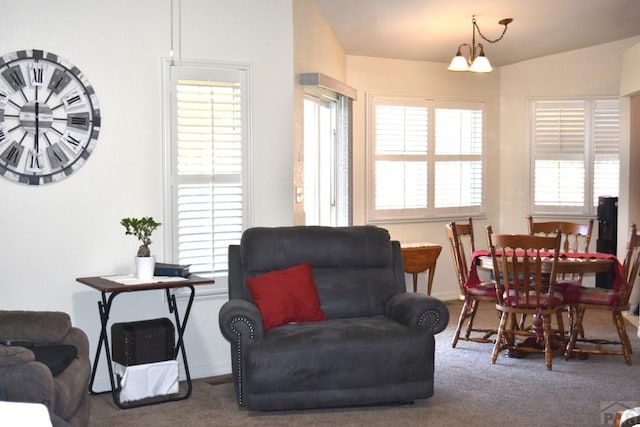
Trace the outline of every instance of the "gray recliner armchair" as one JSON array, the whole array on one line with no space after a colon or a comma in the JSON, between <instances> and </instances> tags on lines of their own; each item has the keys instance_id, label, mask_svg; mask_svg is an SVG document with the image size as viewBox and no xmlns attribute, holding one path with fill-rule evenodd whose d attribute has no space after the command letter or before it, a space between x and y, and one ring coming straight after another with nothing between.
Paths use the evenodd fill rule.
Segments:
<instances>
[{"instance_id":1,"label":"gray recliner armchair","mask_svg":"<svg viewBox=\"0 0 640 427\"><path fill-rule=\"evenodd\" d=\"M449 321L448 309L440 300L426 295L406 292L400 243L391 240L387 230L373 226L333 227L305 226L298 227L254 228L244 231L240 245L229 246L229 299L220 310L219 322L222 333L231 344L232 367L238 406L253 410L277 410L401 403L433 396L435 334L443 330ZM306 262L310 263L321 306L328 320L286 324L264 331L262 315L254 303L246 279L268 272L287 268Z\"/></svg>"},{"instance_id":2,"label":"gray recliner armchair","mask_svg":"<svg viewBox=\"0 0 640 427\"><path fill-rule=\"evenodd\" d=\"M38 311L0 311L0 400L8 401L41 403L46 404L54 427L62 426L85 427L89 423L90 405L88 386L91 369L88 338L82 330L72 326L68 314L60 312ZM54 370L63 369L60 373L54 376L52 368L43 362L36 360L36 353L45 346L55 349L59 345L72 345L77 349L77 356L65 367L55 363Z\"/></svg>"}]
</instances>

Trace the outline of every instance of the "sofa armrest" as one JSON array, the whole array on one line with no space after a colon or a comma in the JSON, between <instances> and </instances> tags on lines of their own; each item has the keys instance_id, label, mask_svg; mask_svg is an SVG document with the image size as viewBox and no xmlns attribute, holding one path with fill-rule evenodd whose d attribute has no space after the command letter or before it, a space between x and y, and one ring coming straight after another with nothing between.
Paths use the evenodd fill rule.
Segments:
<instances>
[{"instance_id":1,"label":"sofa armrest","mask_svg":"<svg viewBox=\"0 0 640 427\"><path fill-rule=\"evenodd\" d=\"M36 361L33 352L23 347L4 346L0 345L0 400L24 402L43 403L49 408L53 402L55 386L53 377L48 367L42 363Z\"/></svg>"},{"instance_id":2,"label":"sofa armrest","mask_svg":"<svg viewBox=\"0 0 640 427\"><path fill-rule=\"evenodd\" d=\"M0 345L0 368L6 368L15 366L23 364L30 361L34 361L35 359L34 353L28 349L24 347L18 346L10 346Z\"/></svg>"},{"instance_id":3,"label":"sofa armrest","mask_svg":"<svg viewBox=\"0 0 640 427\"><path fill-rule=\"evenodd\" d=\"M221 308L219 314L219 321L220 329L224 337L230 342L244 344L262 339L264 332L263 320L257 307L253 304L245 300L235 299L226 302Z\"/></svg>"},{"instance_id":4,"label":"sofa armrest","mask_svg":"<svg viewBox=\"0 0 640 427\"><path fill-rule=\"evenodd\" d=\"M449 320L449 311L445 304L440 300L434 297L416 293L403 292L395 295L388 302L386 308L386 315L396 321L408 326L425 327L430 330L435 334L440 332L446 328Z\"/></svg>"},{"instance_id":5,"label":"sofa armrest","mask_svg":"<svg viewBox=\"0 0 640 427\"><path fill-rule=\"evenodd\" d=\"M88 338L86 334L82 329L75 327L71 327L68 332L64 339L58 344L68 344L72 345L76 347L78 352L78 359L84 359L89 360L89 343Z\"/></svg>"}]
</instances>

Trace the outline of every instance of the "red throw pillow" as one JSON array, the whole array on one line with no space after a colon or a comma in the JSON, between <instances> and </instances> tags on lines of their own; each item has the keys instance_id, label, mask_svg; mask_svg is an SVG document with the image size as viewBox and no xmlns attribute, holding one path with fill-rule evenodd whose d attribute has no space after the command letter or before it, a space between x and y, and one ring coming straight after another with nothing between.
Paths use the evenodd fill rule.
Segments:
<instances>
[{"instance_id":1,"label":"red throw pillow","mask_svg":"<svg viewBox=\"0 0 640 427\"><path fill-rule=\"evenodd\" d=\"M260 312L263 319L264 329L266 331L277 326L293 322L306 322L326 320L326 316L320 306L319 298L309 262L285 269L273 271L246 280L252 297Z\"/></svg>"}]
</instances>

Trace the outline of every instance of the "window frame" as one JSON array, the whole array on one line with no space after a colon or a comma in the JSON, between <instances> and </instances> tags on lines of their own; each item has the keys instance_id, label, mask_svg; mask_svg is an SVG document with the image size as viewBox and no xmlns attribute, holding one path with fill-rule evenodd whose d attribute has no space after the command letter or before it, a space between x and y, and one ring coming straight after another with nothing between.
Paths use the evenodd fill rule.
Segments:
<instances>
[{"instance_id":1,"label":"window frame","mask_svg":"<svg viewBox=\"0 0 640 427\"><path fill-rule=\"evenodd\" d=\"M365 149L366 165L365 169L366 185L366 223L373 223L411 222L437 220L454 216L477 216L484 215L485 210L487 174L486 164L487 142L487 104L485 100L473 99L445 98L431 98L396 95L367 94L366 101L366 118ZM422 106L427 109L428 122L427 127L427 152L423 157L427 165L427 196L426 207L413 209L403 209L385 211L375 209L375 166L376 156L375 152L376 112L376 105L395 105L409 107ZM473 156L466 154L436 154L436 110L455 107L461 109L480 110L482 115L481 121L482 129L481 153L477 157L482 167L480 197L481 201L479 206L461 206L442 208L435 208L435 167L438 162L455 160L456 157L462 161L468 160ZM411 156L416 159L420 156Z\"/></svg>"},{"instance_id":2,"label":"window frame","mask_svg":"<svg viewBox=\"0 0 640 427\"><path fill-rule=\"evenodd\" d=\"M252 163L251 110L250 106L252 97L251 86L251 65L246 63L224 62L219 61L179 60L172 58L162 58L162 108L163 130L163 162L162 166L163 184L163 206L164 218L163 223L164 251L164 258L170 262L177 262L178 251L177 178L177 139L176 135L177 121L174 107L176 101L172 78L175 71L180 73L191 72L209 74L209 78L213 80L215 74L223 75L230 72L239 74L242 88L242 116L243 120L242 131L241 175L242 195L242 230L251 227L252 217L251 195L252 191ZM228 296L228 271L223 274L214 274L215 283L211 285L204 285L196 287L196 297L219 296ZM181 297L188 296L190 292L177 290L177 295Z\"/></svg>"}]
</instances>

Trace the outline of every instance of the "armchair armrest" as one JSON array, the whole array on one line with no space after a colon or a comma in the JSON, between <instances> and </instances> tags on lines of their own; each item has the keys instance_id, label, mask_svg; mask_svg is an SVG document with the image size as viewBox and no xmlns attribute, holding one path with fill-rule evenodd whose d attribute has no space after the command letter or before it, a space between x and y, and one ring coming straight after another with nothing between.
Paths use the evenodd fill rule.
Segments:
<instances>
[{"instance_id":1,"label":"armchair armrest","mask_svg":"<svg viewBox=\"0 0 640 427\"><path fill-rule=\"evenodd\" d=\"M403 292L393 296L388 302L386 308L386 315L391 318L407 326L424 327L436 334L445 329L449 320L449 311L445 304L440 300L434 297L416 293Z\"/></svg>"},{"instance_id":2,"label":"armchair armrest","mask_svg":"<svg viewBox=\"0 0 640 427\"><path fill-rule=\"evenodd\" d=\"M35 357L32 351L24 347L16 346L10 346L0 345L0 369L3 368L10 367L23 364L29 361L34 361Z\"/></svg>"},{"instance_id":3,"label":"armchair armrest","mask_svg":"<svg viewBox=\"0 0 640 427\"><path fill-rule=\"evenodd\" d=\"M264 328L262 318L258 309L255 305L245 300L235 299L226 302L221 308L219 314L219 321L220 329L224 337L231 342L238 344L244 344L262 339L264 335Z\"/></svg>"},{"instance_id":4,"label":"armchair armrest","mask_svg":"<svg viewBox=\"0 0 640 427\"><path fill-rule=\"evenodd\" d=\"M68 333L60 343L61 344L68 344L73 345L77 348L78 354L78 358L82 360L89 360L89 343L88 338L85 332L81 329L77 327L71 327L68 332Z\"/></svg>"},{"instance_id":5,"label":"armchair armrest","mask_svg":"<svg viewBox=\"0 0 640 427\"><path fill-rule=\"evenodd\" d=\"M48 367L42 363L36 361L32 351L23 347L4 346L0 345L0 400L24 402L43 403L49 408L53 402L55 386L53 377Z\"/></svg>"}]
</instances>

